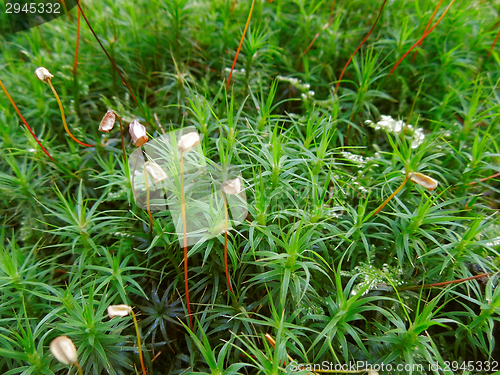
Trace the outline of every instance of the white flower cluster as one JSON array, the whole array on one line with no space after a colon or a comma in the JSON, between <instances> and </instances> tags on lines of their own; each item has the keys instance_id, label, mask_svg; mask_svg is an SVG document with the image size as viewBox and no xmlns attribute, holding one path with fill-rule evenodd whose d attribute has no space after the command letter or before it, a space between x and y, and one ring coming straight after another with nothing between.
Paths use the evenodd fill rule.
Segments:
<instances>
[{"instance_id":1,"label":"white flower cluster","mask_svg":"<svg viewBox=\"0 0 500 375\"><path fill-rule=\"evenodd\" d=\"M287 77L279 75L278 74L277 79L277 80L281 82L286 82L298 89L302 91L307 91L307 94L302 94L305 95L313 97L315 93L314 91L310 91L310 84L306 83L302 83L302 81L296 78L291 77Z\"/></svg>"},{"instance_id":2,"label":"white flower cluster","mask_svg":"<svg viewBox=\"0 0 500 375\"><path fill-rule=\"evenodd\" d=\"M340 153L344 159L351 161L356 164L360 167L364 167L365 166L367 161L371 159L370 158L366 158L366 160L363 156L354 154L349 152L344 151Z\"/></svg>"},{"instance_id":3,"label":"white flower cluster","mask_svg":"<svg viewBox=\"0 0 500 375\"><path fill-rule=\"evenodd\" d=\"M306 93L302 93L301 96L303 100L305 100L310 99L314 97L315 93L315 92L311 90Z\"/></svg>"},{"instance_id":4,"label":"white flower cluster","mask_svg":"<svg viewBox=\"0 0 500 375\"><path fill-rule=\"evenodd\" d=\"M376 123L370 120L366 120L365 124L377 130L383 130L388 132L394 135L399 135L403 131L413 135L411 147L416 148L420 146L424 142L425 136L422 128L414 128L411 124L406 124L401 120L395 120L390 116L382 115L381 120Z\"/></svg>"},{"instance_id":5,"label":"white flower cluster","mask_svg":"<svg viewBox=\"0 0 500 375\"><path fill-rule=\"evenodd\" d=\"M246 72L244 68L240 68L242 69L233 69L233 73L231 74L236 75L244 75ZM231 71L231 69L226 67L224 70L226 71L224 72L230 73Z\"/></svg>"},{"instance_id":6,"label":"white flower cluster","mask_svg":"<svg viewBox=\"0 0 500 375\"><path fill-rule=\"evenodd\" d=\"M352 183L354 189L355 189L362 193L366 194L370 191L368 189L359 182L358 181L356 177L351 180L351 184Z\"/></svg>"},{"instance_id":7,"label":"white flower cluster","mask_svg":"<svg viewBox=\"0 0 500 375\"><path fill-rule=\"evenodd\" d=\"M486 243L486 246L488 246L492 247L500 245L500 237L495 237L497 238L493 238L490 242Z\"/></svg>"}]
</instances>

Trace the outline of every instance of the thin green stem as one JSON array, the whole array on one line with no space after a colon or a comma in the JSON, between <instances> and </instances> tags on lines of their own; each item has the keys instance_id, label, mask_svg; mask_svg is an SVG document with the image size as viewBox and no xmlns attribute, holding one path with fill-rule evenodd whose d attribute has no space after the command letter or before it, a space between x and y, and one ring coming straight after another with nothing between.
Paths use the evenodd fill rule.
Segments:
<instances>
[{"instance_id":1,"label":"thin green stem","mask_svg":"<svg viewBox=\"0 0 500 375\"><path fill-rule=\"evenodd\" d=\"M121 141L123 156L124 163L127 163L127 157L126 153L125 146L124 138L122 121L120 117L115 113L115 114L118 119L120 126Z\"/></svg>"},{"instance_id":2,"label":"thin green stem","mask_svg":"<svg viewBox=\"0 0 500 375\"><path fill-rule=\"evenodd\" d=\"M223 199L224 203L225 222L225 226L224 247L224 257L225 269L226 277L229 289L233 294L233 291L230 280L228 268L228 254L227 250L228 238L227 240L228 234L228 210L226 197L224 192L222 192Z\"/></svg>"},{"instance_id":3,"label":"thin green stem","mask_svg":"<svg viewBox=\"0 0 500 375\"><path fill-rule=\"evenodd\" d=\"M131 181L131 185L134 197L135 197L138 203L142 203L139 198L139 197L136 192L134 182L135 173L137 168L138 158L139 160L139 154L141 151L141 149L139 147L138 149L134 166L132 173Z\"/></svg>"},{"instance_id":4,"label":"thin green stem","mask_svg":"<svg viewBox=\"0 0 500 375\"><path fill-rule=\"evenodd\" d=\"M87 147L94 147L93 145L87 144L80 141L74 137L70 131L66 122L63 105L50 79L48 79L47 82L55 96L59 106L63 123L65 130L70 137L75 141L80 144Z\"/></svg>"},{"instance_id":5,"label":"thin green stem","mask_svg":"<svg viewBox=\"0 0 500 375\"><path fill-rule=\"evenodd\" d=\"M143 356L142 351L141 345L142 347L140 335L139 328L136 316L133 310L132 309L131 313L136 331L138 344L138 351L140 359L141 366L143 374L143 375L147 375L146 369L145 368Z\"/></svg>"},{"instance_id":6,"label":"thin green stem","mask_svg":"<svg viewBox=\"0 0 500 375\"><path fill-rule=\"evenodd\" d=\"M150 192L147 174L147 172L145 169L143 170L144 174L145 181L146 187L146 201L147 211L149 216L150 222L150 229L152 232L153 228L153 221L150 208Z\"/></svg>"},{"instance_id":7,"label":"thin green stem","mask_svg":"<svg viewBox=\"0 0 500 375\"><path fill-rule=\"evenodd\" d=\"M187 229L186 214L185 205L184 182L184 159L182 151L181 156L180 171L181 177L180 181L181 185L181 207L183 222L183 230L184 264L184 276L185 280L186 300L189 321L191 330L193 330L193 326L190 306L189 295L188 275L187 250Z\"/></svg>"}]
</instances>

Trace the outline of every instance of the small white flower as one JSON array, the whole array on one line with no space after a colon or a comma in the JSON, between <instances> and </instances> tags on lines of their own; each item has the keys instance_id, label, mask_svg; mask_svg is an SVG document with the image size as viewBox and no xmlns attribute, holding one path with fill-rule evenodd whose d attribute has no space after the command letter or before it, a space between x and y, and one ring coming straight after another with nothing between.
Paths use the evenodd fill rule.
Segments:
<instances>
[{"instance_id":1,"label":"small white flower","mask_svg":"<svg viewBox=\"0 0 500 375\"><path fill-rule=\"evenodd\" d=\"M178 148L181 153L184 153L189 151L193 148L197 146L199 144L200 140L199 134L196 132L190 132L190 133L183 135L180 139L178 143Z\"/></svg>"},{"instance_id":2,"label":"small white flower","mask_svg":"<svg viewBox=\"0 0 500 375\"><path fill-rule=\"evenodd\" d=\"M438 185L438 181L424 174L417 172L412 172L414 173L410 173L410 178L412 182L416 183L421 186L430 191L432 191L436 189Z\"/></svg>"},{"instance_id":3,"label":"small white flower","mask_svg":"<svg viewBox=\"0 0 500 375\"><path fill-rule=\"evenodd\" d=\"M165 180L167 179L167 174L157 163L149 161L144 164L144 168L147 173L153 178L155 184Z\"/></svg>"},{"instance_id":4,"label":"small white flower","mask_svg":"<svg viewBox=\"0 0 500 375\"><path fill-rule=\"evenodd\" d=\"M230 195L239 194L241 191L241 181L237 176L237 178L229 180L226 181L222 183L221 188L221 189L225 194Z\"/></svg>"},{"instance_id":5,"label":"small white flower","mask_svg":"<svg viewBox=\"0 0 500 375\"><path fill-rule=\"evenodd\" d=\"M108 111L102 119L98 130L102 132L110 133L108 132L113 129L116 120L116 116L114 111L112 110L108 110Z\"/></svg>"},{"instance_id":6,"label":"small white flower","mask_svg":"<svg viewBox=\"0 0 500 375\"><path fill-rule=\"evenodd\" d=\"M108 306L107 311L110 318L117 316L123 317L128 315L132 312L132 308L130 306L123 304L119 304L121 305L112 305Z\"/></svg>"},{"instance_id":7,"label":"small white flower","mask_svg":"<svg viewBox=\"0 0 500 375\"><path fill-rule=\"evenodd\" d=\"M145 144L149 139L147 135L145 126L141 124L136 120L134 120L129 126L129 132L132 138L132 141L136 147L139 147Z\"/></svg>"},{"instance_id":8,"label":"small white flower","mask_svg":"<svg viewBox=\"0 0 500 375\"><path fill-rule=\"evenodd\" d=\"M35 70L36 77L43 82L47 83L48 81L49 80L54 77L47 69L43 67L40 67Z\"/></svg>"},{"instance_id":9,"label":"small white flower","mask_svg":"<svg viewBox=\"0 0 500 375\"><path fill-rule=\"evenodd\" d=\"M67 365L72 365L78 362L77 355L77 351L71 339L66 336L59 336L53 340L50 344L50 350L56 359L63 363Z\"/></svg>"}]
</instances>

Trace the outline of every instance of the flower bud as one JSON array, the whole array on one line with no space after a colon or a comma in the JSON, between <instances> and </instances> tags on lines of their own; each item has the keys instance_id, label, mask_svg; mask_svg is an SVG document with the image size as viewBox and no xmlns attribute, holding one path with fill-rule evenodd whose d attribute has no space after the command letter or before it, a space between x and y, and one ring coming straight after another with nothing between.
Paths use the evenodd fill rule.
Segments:
<instances>
[{"instance_id":1,"label":"flower bud","mask_svg":"<svg viewBox=\"0 0 500 375\"><path fill-rule=\"evenodd\" d=\"M144 126L137 121L135 119L129 126L129 132L132 138L133 143L137 147L139 147L145 144L149 139L147 135L145 126Z\"/></svg>"},{"instance_id":2,"label":"flower bud","mask_svg":"<svg viewBox=\"0 0 500 375\"><path fill-rule=\"evenodd\" d=\"M102 132L109 133L109 131L113 129L116 119L116 115L113 110L108 110L108 111L102 119L98 130Z\"/></svg>"},{"instance_id":3,"label":"flower bud","mask_svg":"<svg viewBox=\"0 0 500 375\"><path fill-rule=\"evenodd\" d=\"M193 148L197 146L199 144L200 140L199 134L196 132L190 132L190 133L183 135L180 139L178 143L178 148L181 153L184 153L189 151Z\"/></svg>"},{"instance_id":4,"label":"flower bud","mask_svg":"<svg viewBox=\"0 0 500 375\"><path fill-rule=\"evenodd\" d=\"M239 194L241 191L241 182L239 178L237 176L237 178L229 180L226 181L222 183L221 188L222 192L228 195Z\"/></svg>"},{"instance_id":5,"label":"flower bud","mask_svg":"<svg viewBox=\"0 0 500 375\"><path fill-rule=\"evenodd\" d=\"M50 350L56 359L63 363L67 365L72 365L78 362L77 355L77 351L71 339L66 336L59 336L53 340L50 344Z\"/></svg>"},{"instance_id":6,"label":"flower bud","mask_svg":"<svg viewBox=\"0 0 500 375\"><path fill-rule=\"evenodd\" d=\"M430 191L432 191L436 189L438 185L438 181L424 174L417 172L412 172L414 173L410 173L410 178L412 182L416 183L421 186Z\"/></svg>"},{"instance_id":7,"label":"flower bud","mask_svg":"<svg viewBox=\"0 0 500 375\"><path fill-rule=\"evenodd\" d=\"M144 169L153 179L155 184L156 184L167 179L167 174L157 163L149 161L144 164Z\"/></svg>"},{"instance_id":8,"label":"flower bud","mask_svg":"<svg viewBox=\"0 0 500 375\"><path fill-rule=\"evenodd\" d=\"M112 305L108 306L107 311L110 318L117 316L123 317L128 315L132 312L132 308L130 306L123 304L119 304L121 305Z\"/></svg>"},{"instance_id":9,"label":"flower bud","mask_svg":"<svg viewBox=\"0 0 500 375\"><path fill-rule=\"evenodd\" d=\"M49 80L54 77L47 69L43 67L40 67L35 70L36 77L43 82L47 83L48 81Z\"/></svg>"}]
</instances>

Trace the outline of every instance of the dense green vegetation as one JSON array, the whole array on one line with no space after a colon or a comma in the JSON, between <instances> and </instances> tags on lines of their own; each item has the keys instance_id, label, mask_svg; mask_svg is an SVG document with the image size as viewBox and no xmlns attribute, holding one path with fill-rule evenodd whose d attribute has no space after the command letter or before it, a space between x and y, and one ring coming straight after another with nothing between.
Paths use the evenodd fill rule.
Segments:
<instances>
[{"instance_id":1,"label":"dense green vegetation","mask_svg":"<svg viewBox=\"0 0 500 375\"><path fill-rule=\"evenodd\" d=\"M84 375L142 373L132 317L108 318L107 307L118 303L132 306L138 319L147 374L252 374L309 373L311 368L297 364L345 364L355 362L423 365L425 369L378 371L387 374L489 374L500 354L496 339L500 317L500 291L497 274L500 268L499 181L500 104L498 47L491 49L498 31L499 4L492 1L456 1L428 37L389 75L390 70L421 37L439 1L387 1L373 32L350 63L336 92L335 87L346 62L374 24L383 1L343 0L332 1L292 0L257 1L228 89L226 85L252 1L214 0L106 1L84 1L84 13L138 100L137 104L82 18L77 74L73 67L77 29L77 11L28 31L1 35L0 78L26 120L54 160L48 158L21 121L4 92L0 92L0 373L5 374L67 374L68 366L57 361L48 349L52 339L65 334L73 340ZM98 132L99 123L109 108L121 116L125 128L135 119L146 126L151 141L171 131L191 126L202 136L200 152L209 164L233 164L240 169L248 205L248 217L228 232L229 269L234 295L227 288L224 259L224 233L189 248L189 287L194 330L188 330L183 254L169 208L152 211L153 228L147 211L134 197L130 165L123 161L119 127L107 134ZM48 85L38 80L33 71L42 65L54 75L51 81L61 98L72 135L93 147L80 146L66 134L57 102ZM417 171L439 182L432 192L419 184ZM137 150L125 130L126 154ZM443 3L433 18L437 23L449 3ZM1 4L0 24L5 31L6 15ZM398 189L397 194L379 211L380 206ZM475 361L472 369L463 368L466 361ZM443 370L429 369L430 364L438 364Z\"/></svg>"}]
</instances>

